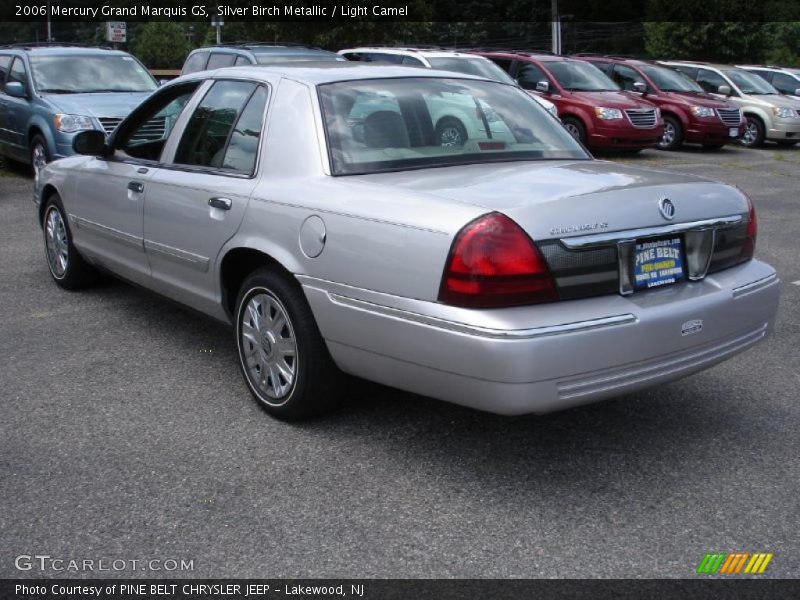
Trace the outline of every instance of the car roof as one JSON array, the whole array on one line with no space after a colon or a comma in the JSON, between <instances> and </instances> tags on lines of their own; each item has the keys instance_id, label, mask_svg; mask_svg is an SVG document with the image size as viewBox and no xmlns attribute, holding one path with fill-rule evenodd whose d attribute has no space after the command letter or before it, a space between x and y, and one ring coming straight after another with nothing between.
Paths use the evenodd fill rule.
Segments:
<instances>
[{"instance_id":1,"label":"car roof","mask_svg":"<svg viewBox=\"0 0 800 600\"><path fill-rule=\"evenodd\" d=\"M747 69L745 70L753 69L784 73L789 74L795 74L797 70L792 68L776 66L754 65L734 65L738 68Z\"/></svg>"},{"instance_id":2,"label":"car roof","mask_svg":"<svg viewBox=\"0 0 800 600\"><path fill-rule=\"evenodd\" d=\"M73 56L86 55L106 55L129 56L126 52L109 48L100 47L64 45L60 45L12 44L14 45L0 46L0 52L11 50L15 50L37 55L50 56L56 55L60 56L67 55Z\"/></svg>"},{"instance_id":3,"label":"car roof","mask_svg":"<svg viewBox=\"0 0 800 600\"><path fill-rule=\"evenodd\" d=\"M370 46L365 46L340 50L338 54L353 53L375 52L406 56L421 56L427 58L483 58L471 53L439 48L407 47L392 47Z\"/></svg>"},{"instance_id":4,"label":"car roof","mask_svg":"<svg viewBox=\"0 0 800 600\"><path fill-rule=\"evenodd\" d=\"M659 60L658 62L662 64L675 65L682 65L700 68L710 68L722 70L727 70L737 68L735 66L727 64L703 62L698 61L668 60Z\"/></svg>"},{"instance_id":5,"label":"car roof","mask_svg":"<svg viewBox=\"0 0 800 600\"><path fill-rule=\"evenodd\" d=\"M190 74L174 80L176 82L200 79L231 77L239 76L254 79L266 80L272 77L282 77L311 85L318 85L335 82L389 78L416 78L420 77L493 81L483 77L435 69L418 68L411 66L385 65L374 63L344 62L309 62L262 65L253 65L223 68L212 71L204 71Z\"/></svg>"}]
</instances>

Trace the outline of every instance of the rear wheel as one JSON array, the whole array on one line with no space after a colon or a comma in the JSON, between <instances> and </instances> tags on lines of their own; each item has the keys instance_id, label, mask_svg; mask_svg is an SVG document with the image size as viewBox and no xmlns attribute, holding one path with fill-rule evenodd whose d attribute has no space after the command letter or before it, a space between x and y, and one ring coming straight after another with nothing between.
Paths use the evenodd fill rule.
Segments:
<instances>
[{"instance_id":1,"label":"rear wheel","mask_svg":"<svg viewBox=\"0 0 800 600\"><path fill-rule=\"evenodd\" d=\"M96 277L96 271L84 261L73 244L70 230L59 195L55 194L48 198L44 214L43 227L45 254L51 275L56 283L62 288L71 290L84 287L94 281Z\"/></svg>"},{"instance_id":2,"label":"rear wheel","mask_svg":"<svg viewBox=\"0 0 800 600\"><path fill-rule=\"evenodd\" d=\"M332 408L339 401L341 375L329 354L301 288L290 276L277 270L264 267L257 270L247 277L240 290L236 307L236 335L241 369L250 392L263 408L272 415L283 420L299 420L315 416Z\"/></svg>"},{"instance_id":3,"label":"rear wheel","mask_svg":"<svg viewBox=\"0 0 800 600\"><path fill-rule=\"evenodd\" d=\"M663 134L658 143L657 147L662 150L676 150L680 148L683 142L683 133L681 124L679 120L672 116L665 116L664 121L665 125Z\"/></svg>"},{"instance_id":4,"label":"rear wheel","mask_svg":"<svg viewBox=\"0 0 800 600\"><path fill-rule=\"evenodd\" d=\"M573 117L564 117L562 121L564 128L577 140L586 146L586 131L584 125L577 119Z\"/></svg>"},{"instance_id":5,"label":"rear wheel","mask_svg":"<svg viewBox=\"0 0 800 600\"><path fill-rule=\"evenodd\" d=\"M759 147L763 145L765 137L765 128L763 123L760 118L750 115L746 115L746 124L744 133L741 139L741 143L745 146L751 148Z\"/></svg>"}]
</instances>

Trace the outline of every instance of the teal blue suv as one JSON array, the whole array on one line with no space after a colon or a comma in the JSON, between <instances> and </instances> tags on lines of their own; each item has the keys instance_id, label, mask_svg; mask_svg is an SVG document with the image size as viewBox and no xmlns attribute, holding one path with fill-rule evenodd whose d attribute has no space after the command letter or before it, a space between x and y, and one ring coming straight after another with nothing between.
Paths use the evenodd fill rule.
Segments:
<instances>
[{"instance_id":1,"label":"teal blue suv","mask_svg":"<svg viewBox=\"0 0 800 600\"><path fill-rule=\"evenodd\" d=\"M109 133L159 85L140 61L127 53L103 48L41 43L37 44L21 44L0 47L0 155L16 161L32 165L35 176L47 162L73 154L72 139L79 131L95 129ZM155 137L162 135L164 130L157 131L159 124L153 122L151 134Z\"/></svg>"}]
</instances>

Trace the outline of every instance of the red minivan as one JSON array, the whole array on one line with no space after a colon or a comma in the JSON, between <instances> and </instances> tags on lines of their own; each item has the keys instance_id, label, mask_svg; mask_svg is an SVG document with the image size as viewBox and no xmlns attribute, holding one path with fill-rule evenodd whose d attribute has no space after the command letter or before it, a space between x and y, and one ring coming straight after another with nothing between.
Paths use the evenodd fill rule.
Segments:
<instances>
[{"instance_id":1,"label":"red minivan","mask_svg":"<svg viewBox=\"0 0 800 600\"><path fill-rule=\"evenodd\" d=\"M707 148L719 148L728 143L739 141L744 131L746 123L739 108L729 104L706 93L697 83L678 71L647 61L615 57L604 57L592 55L576 55L576 58L590 62L600 69L623 89L633 93L637 93L660 108L665 125L663 136L658 145L659 149L672 150L679 149L684 142L698 143Z\"/></svg>"},{"instance_id":2,"label":"red minivan","mask_svg":"<svg viewBox=\"0 0 800 600\"><path fill-rule=\"evenodd\" d=\"M585 145L594 149L609 149L635 152L645 148L656 147L662 137L664 125L657 107L636 95L623 91L600 70L587 62L557 55L537 54L513 51L475 51L474 53L487 57L506 70L528 93L542 95L557 105L560 118L568 131Z\"/></svg>"}]
</instances>

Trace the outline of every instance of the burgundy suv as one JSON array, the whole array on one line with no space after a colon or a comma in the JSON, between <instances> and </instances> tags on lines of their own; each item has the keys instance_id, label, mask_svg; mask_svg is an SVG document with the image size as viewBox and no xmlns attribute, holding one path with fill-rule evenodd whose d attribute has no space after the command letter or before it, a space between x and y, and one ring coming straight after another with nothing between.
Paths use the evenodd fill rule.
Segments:
<instances>
[{"instance_id":1,"label":"burgundy suv","mask_svg":"<svg viewBox=\"0 0 800 600\"><path fill-rule=\"evenodd\" d=\"M590 148L635 151L656 146L662 137L664 125L657 107L636 95L623 91L601 71L587 62L556 55L535 54L513 51L475 51L474 53L487 57L506 70L528 93L542 95L557 105L559 115L566 129L577 139Z\"/></svg>"},{"instance_id":2,"label":"burgundy suv","mask_svg":"<svg viewBox=\"0 0 800 600\"><path fill-rule=\"evenodd\" d=\"M708 94L695 82L679 72L651 62L619 57L605 57L590 55L575 55L580 59L589 62L599 68L622 88L633 93L638 93L660 108L665 125L663 135L658 145L661 150L676 150L685 142L698 143L708 148L719 148L728 143L738 141L743 134L745 125L740 109Z\"/></svg>"}]
</instances>

